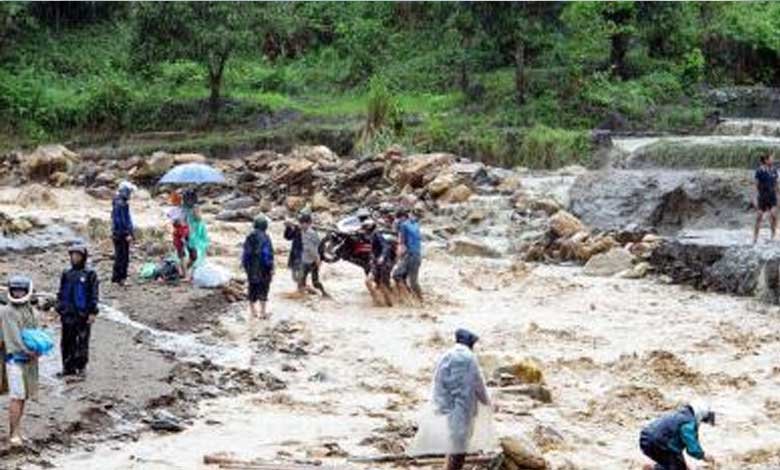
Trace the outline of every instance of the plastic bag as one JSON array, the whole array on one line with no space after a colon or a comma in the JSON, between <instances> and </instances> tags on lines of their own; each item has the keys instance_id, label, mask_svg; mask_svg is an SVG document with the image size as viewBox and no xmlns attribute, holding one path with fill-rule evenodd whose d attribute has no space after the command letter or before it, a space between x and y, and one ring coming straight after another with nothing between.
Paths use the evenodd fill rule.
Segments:
<instances>
[{"instance_id":1,"label":"plastic bag","mask_svg":"<svg viewBox=\"0 0 780 470\"><path fill-rule=\"evenodd\" d=\"M157 269L155 263L148 262L143 264L139 271L139 277L144 280L150 280L155 278Z\"/></svg>"},{"instance_id":2,"label":"plastic bag","mask_svg":"<svg viewBox=\"0 0 780 470\"><path fill-rule=\"evenodd\" d=\"M54 345L53 339L51 337L45 330L39 329L23 329L21 333L22 340L26 348L40 355L48 354L53 349Z\"/></svg>"},{"instance_id":3,"label":"plastic bag","mask_svg":"<svg viewBox=\"0 0 780 470\"><path fill-rule=\"evenodd\" d=\"M442 455L461 452L456 450L450 438L450 432L447 415L437 413L432 403L427 403L421 411L418 417L418 430L412 443L406 451L408 456L437 455ZM491 408L480 403L473 425L473 431L466 448L466 453L475 453L481 451L493 451L498 445L498 438L493 419L493 414Z\"/></svg>"},{"instance_id":4,"label":"plastic bag","mask_svg":"<svg viewBox=\"0 0 780 470\"><path fill-rule=\"evenodd\" d=\"M199 266L195 267L192 277L194 285L201 288L215 288L226 284L231 280L232 276L228 270L212 263L206 263Z\"/></svg>"}]
</instances>

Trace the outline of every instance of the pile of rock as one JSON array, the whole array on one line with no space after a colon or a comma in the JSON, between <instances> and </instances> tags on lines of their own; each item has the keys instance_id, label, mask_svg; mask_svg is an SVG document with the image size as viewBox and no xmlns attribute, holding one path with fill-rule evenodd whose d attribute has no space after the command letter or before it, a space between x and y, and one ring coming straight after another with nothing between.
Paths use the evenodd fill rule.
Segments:
<instances>
[{"instance_id":1,"label":"pile of rock","mask_svg":"<svg viewBox=\"0 0 780 470\"><path fill-rule=\"evenodd\" d=\"M619 232L606 232L594 233L572 214L564 210L558 210L548 218L548 228L545 236L528 247L525 253L525 259L529 261L539 261L556 262L575 261L586 265L584 271L587 275L602 276L611 276L617 274L632 278L644 277L650 269L650 265L647 261L661 242L661 238L654 234Z\"/></svg>"}]
</instances>

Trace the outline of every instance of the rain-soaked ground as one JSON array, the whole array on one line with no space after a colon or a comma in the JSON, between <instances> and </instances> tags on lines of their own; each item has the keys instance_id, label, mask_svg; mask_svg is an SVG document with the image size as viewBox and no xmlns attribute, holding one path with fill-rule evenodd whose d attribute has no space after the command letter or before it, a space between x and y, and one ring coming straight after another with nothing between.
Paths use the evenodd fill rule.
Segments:
<instances>
[{"instance_id":1,"label":"rain-soaked ground","mask_svg":"<svg viewBox=\"0 0 780 470\"><path fill-rule=\"evenodd\" d=\"M581 268L525 264L509 259L454 258L436 246L428 246L421 274L428 299L423 307L374 308L362 285L362 271L347 264L327 265L321 274L333 300L294 297L283 251L278 254L279 270L271 292L271 320L247 321L244 304L202 309L210 295L179 287L131 285L127 292L105 285L106 308L95 332L92 369L87 384L68 386L56 382L57 357L44 359L44 395L30 408L37 433L58 425L78 404L112 414L112 402L140 408L171 393L171 376L181 373L174 364L206 358L220 365L270 374L286 382L285 389L256 387L225 396L201 396L181 433L161 435L150 431L112 435L112 430L97 426L93 429L63 429L59 432L85 433L96 438L42 449L42 455L24 461L20 468L111 469L201 469L206 454L227 453L244 459L321 460L359 469L365 466L347 462L345 458L401 451L411 440L415 416L429 395L431 372L438 357L450 344L455 327L468 327L482 336L477 351L487 367L530 357L540 362L553 402L546 404L494 390L500 435L522 435L538 443L554 468L640 468L643 461L636 444L640 426L660 413L692 398L707 398L719 414L718 427L701 429L703 447L726 469L762 469L780 465L780 369L774 361L780 351L779 309L748 299L697 292L684 287L665 285L655 278L636 280L584 277ZM15 188L0 191L0 209L68 223L84 223L89 215L106 218L109 204L92 200L78 190L57 190L58 208L21 208L14 205ZM210 224L219 262L238 273L238 246L249 224ZM26 267L51 289L63 261L55 251L46 256L5 255L0 267ZM141 198L135 205L139 225L163 225L163 212L154 201ZM187 301L197 321L187 322L188 310L175 307L180 298ZM285 247L278 222L272 231L278 249ZM110 265L98 252L99 271L104 275Z\"/></svg>"}]
</instances>

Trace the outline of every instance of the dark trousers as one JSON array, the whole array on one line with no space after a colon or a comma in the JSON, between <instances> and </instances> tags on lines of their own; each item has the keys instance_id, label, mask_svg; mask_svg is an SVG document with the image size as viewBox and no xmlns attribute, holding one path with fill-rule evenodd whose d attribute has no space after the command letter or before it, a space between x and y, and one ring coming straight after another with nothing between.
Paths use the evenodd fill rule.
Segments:
<instances>
[{"instance_id":1,"label":"dark trousers","mask_svg":"<svg viewBox=\"0 0 780 470\"><path fill-rule=\"evenodd\" d=\"M308 264L303 264L301 268L301 272L299 276L298 283L299 289L303 289L306 285L307 279L310 273L311 274L312 282L313 286L318 290L324 295L327 295L325 291L324 287L320 281L319 276L319 267L317 263L310 263Z\"/></svg>"},{"instance_id":2,"label":"dark trousers","mask_svg":"<svg viewBox=\"0 0 780 470\"><path fill-rule=\"evenodd\" d=\"M660 445L643 432L640 436L640 448L645 455L656 463L655 470L688 470L682 453L676 453Z\"/></svg>"},{"instance_id":3,"label":"dark trousers","mask_svg":"<svg viewBox=\"0 0 780 470\"><path fill-rule=\"evenodd\" d=\"M80 318L76 320L71 320L62 323L61 345L61 352L63 367L63 374L68 375L73 374L86 368L89 358L89 344L91 332L91 324L87 323L86 318Z\"/></svg>"},{"instance_id":4,"label":"dark trousers","mask_svg":"<svg viewBox=\"0 0 780 470\"><path fill-rule=\"evenodd\" d=\"M112 280L115 283L124 282L128 276L129 254L130 242L123 236L113 236L114 252L114 260Z\"/></svg>"}]
</instances>

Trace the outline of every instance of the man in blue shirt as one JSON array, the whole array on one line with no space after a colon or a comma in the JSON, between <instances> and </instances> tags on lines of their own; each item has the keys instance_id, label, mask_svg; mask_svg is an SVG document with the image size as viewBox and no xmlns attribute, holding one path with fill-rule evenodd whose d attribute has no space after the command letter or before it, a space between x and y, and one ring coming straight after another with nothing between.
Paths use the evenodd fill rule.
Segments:
<instances>
[{"instance_id":1,"label":"man in blue shirt","mask_svg":"<svg viewBox=\"0 0 780 470\"><path fill-rule=\"evenodd\" d=\"M129 207L129 200L135 186L125 181L120 184L117 193L112 203L112 235L114 247L114 260L112 282L121 285L123 285L128 276L129 254L130 244L134 237L134 229Z\"/></svg>"},{"instance_id":2,"label":"man in blue shirt","mask_svg":"<svg viewBox=\"0 0 780 470\"><path fill-rule=\"evenodd\" d=\"M758 212L756 222L754 229L754 244L758 241L760 227L764 214L768 212L770 217L771 239L775 239L777 220L776 214L777 198L778 173L773 164L773 157L771 153L760 156L760 165L755 174L757 189L756 207Z\"/></svg>"},{"instance_id":3,"label":"man in blue shirt","mask_svg":"<svg viewBox=\"0 0 780 470\"><path fill-rule=\"evenodd\" d=\"M254 231L247 236L243 248L242 265L247 275L248 285L248 299L251 318L258 316L257 304L260 304L259 318L266 318L266 306L270 286L274 271L274 258L272 242L267 233L268 221L266 217L261 215L254 220Z\"/></svg>"},{"instance_id":4,"label":"man in blue shirt","mask_svg":"<svg viewBox=\"0 0 780 470\"><path fill-rule=\"evenodd\" d=\"M714 459L703 451L698 438L699 423L715 424L715 414L706 405L692 404L683 407L676 411L663 416L650 423L641 431L639 444L643 453L655 462L655 466L645 465L644 470L688 470L683 455L684 450L693 458L714 464Z\"/></svg>"},{"instance_id":5,"label":"man in blue shirt","mask_svg":"<svg viewBox=\"0 0 780 470\"><path fill-rule=\"evenodd\" d=\"M400 209L396 217L398 233L398 263L393 275L398 292L399 298L409 298L412 293L418 300L422 301L422 292L419 283L419 272L421 264L421 236L418 222L409 216L409 212L405 209Z\"/></svg>"}]
</instances>

